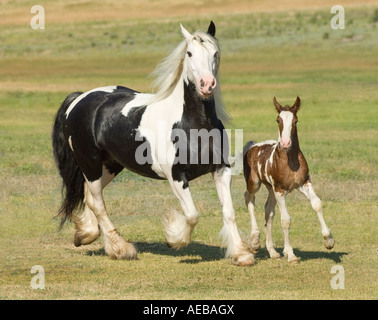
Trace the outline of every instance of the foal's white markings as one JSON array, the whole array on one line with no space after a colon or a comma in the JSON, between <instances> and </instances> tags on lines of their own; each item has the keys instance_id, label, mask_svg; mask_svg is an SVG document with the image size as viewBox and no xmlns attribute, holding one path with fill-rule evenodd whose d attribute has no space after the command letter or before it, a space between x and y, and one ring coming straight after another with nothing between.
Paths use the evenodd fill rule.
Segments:
<instances>
[{"instance_id":1,"label":"foal's white markings","mask_svg":"<svg viewBox=\"0 0 378 320\"><path fill-rule=\"evenodd\" d=\"M257 165L259 177L261 180L263 178L261 172L261 167L262 167L260 162L258 162Z\"/></svg>"},{"instance_id":2,"label":"foal's white markings","mask_svg":"<svg viewBox=\"0 0 378 320\"><path fill-rule=\"evenodd\" d=\"M271 144L277 144L277 141L275 140L269 140L261 142L254 144L253 144L252 148L255 147L264 146L262 145Z\"/></svg>"},{"instance_id":3,"label":"foal's white markings","mask_svg":"<svg viewBox=\"0 0 378 320\"><path fill-rule=\"evenodd\" d=\"M104 87L101 87L93 89L82 94L75 99L70 105L65 114L67 119L70 113L77 104L80 101L84 98L91 93L98 91L107 92L111 93L118 87L116 86L108 86Z\"/></svg>"},{"instance_id":4,"label":"foal's white markings","mask_svg":"<svg viewBox=\"0 0 378 320\"><path fill-rule=\"evenodd\" d=\"M72 151L74 151L72 143L72 136L69 136L68 141L70 147Z\"/></svg>"},{"instance_id":5,"label":"foal's white markings","mask_svg":"<svg viewBox=\"0 0 378 320\"><path fill-rule=\"evenodd\" d=\"M282 118L283 122L283 127L282 134L281 138L279 135L279 139L283 138L287 138L290 139L291 135L292 123L293 117L293 113L289 111L283 111L278 115Z\"/></svg>"},{"instance_id":6,"label":"foal's white markings","mask_svg":"<svg viewBox=\"0 0 378 320\"><path fill-rule=\"evenodd\" d=\"M273 164L273 156L275 152L278 145L278 143L276 143L273 147L272 151L271 149L271 154L269 158L269 162L272 166Z\"/></svg>"}]
</instances>

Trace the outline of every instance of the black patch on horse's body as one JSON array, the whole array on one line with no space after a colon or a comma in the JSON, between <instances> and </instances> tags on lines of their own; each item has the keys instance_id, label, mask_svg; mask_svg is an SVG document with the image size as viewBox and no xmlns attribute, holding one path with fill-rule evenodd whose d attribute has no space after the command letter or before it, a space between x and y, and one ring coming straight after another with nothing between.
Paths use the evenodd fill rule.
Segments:
<instances>
[{"instance_id":1,"label":"black patch on horse's body","mask_svg":"<svg viewBox=\"0 0 378 320\"><path fill-rule=\"evenodd\" d=\"M177 151L176 158L180 149L187 148L187 158L185 163L175 163L172 167L172 176L175 181L183 181L183 188L188 188L188 182L200 176L217 170L228 165L228 159L223 158L228 156L228 150L223 150L223 145L228 149L227 140L224 144L223 137L223 133L224 127L222 123L218 118L216 114L214 99L202 100L198 95L194 84L190 82L188 84L184 83L184 111L180 122L175 123L172 129L180 129L184 131L186 135L186 140L180 141L180 138L175 137L172 141L175 145ZM219 134L220 140L215 143L215 147L219 146L222 150L214 150L213 140L211 136L208 141L201 143L201 139L190 141L197 137L191 137L190 129L209 131L214 130L217 135ZM190 149L193 145L198 146L198 149ZM198 159L197 163L193 163L193 158ZM218 161L214 161L214 156L218 156ZM203 145L204 149L200 149Z\"/></svg>"},{"instance_id":2,"label":"black patch on horse's body","mask_svg":"<svg viewBox=\"0 0 378 320\"><path fill-rule=\"evenodd\" d=\"M136 141L137 130L146 106L135 107L130 110L127 117L121 114L122 110L126 104L133 100L135 96L138 92L128 88L118 86L112 92L100 91L95 91L89 94L77 103L70 113L64 127L64 133L67 140L71 136L75 159L83 173L89 181L94 181L99 179L102 175L102 165L104 164L110 173L117 175L124 167L139 174L152 178L161 179L151 168L151 161L143 165L138 164L135 159L135 149L145 141Z\"/></svg>"}]
</instances>

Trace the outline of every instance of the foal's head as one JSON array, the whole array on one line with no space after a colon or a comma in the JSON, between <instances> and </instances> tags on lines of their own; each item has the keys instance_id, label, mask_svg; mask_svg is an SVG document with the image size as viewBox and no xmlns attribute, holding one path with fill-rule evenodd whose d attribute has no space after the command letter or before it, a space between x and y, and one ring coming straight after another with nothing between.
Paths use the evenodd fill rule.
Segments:
<instances>
[{"instance_id":1,"label":"foal's head","mask_svg":"<svg viewBox=\"0 0 378 320\"><path fill-rule=\"evenodd\" d=\"M297 113L300 108L300 99L298 96L293 106L286 105L285 107L281 106L277 101L275 97L274 97L273 101L276 109L278 113L277 122L279 126L279 144L281 148L285 150L289 150L292 144L292 140L293 136L296 131L296 124L298 120Z\"/></svg>"},{"instance_id":2,"label":"foal's head","mask_svg":"<svg viewBox=\"0 0 378 320\"><path fill-rule=\"evenodd\" d=\"M198 93L201 98L206 99L212 97L215 88L217 84L216 78L219 66L220 58L220 49L217 40L214 38L215 34L215 26L213 22L211 22L207 32L199 31L195 32L192 36L181 24L181 30L187 43L186 56L184 60L184 70L186 70L187 75L187 79L195 85Z\"/></svg>"}]
</instances>

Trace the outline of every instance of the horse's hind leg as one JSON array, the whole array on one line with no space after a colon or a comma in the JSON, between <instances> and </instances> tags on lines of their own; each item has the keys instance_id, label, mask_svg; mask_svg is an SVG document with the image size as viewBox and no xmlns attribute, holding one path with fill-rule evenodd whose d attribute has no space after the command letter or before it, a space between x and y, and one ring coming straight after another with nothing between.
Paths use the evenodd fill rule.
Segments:
<instances>
[{"instance_id":1,"label":"horse's hind leg","mask_svg":"<svg viewBox=\"0 0 378 320\"><path fill-rule=\"evenodd\" d=\"M105 251L107 255L114 259L137 259L137 252L134 246L130 243L126 242L114 227L107 214L103 198L102 191L105 186L109 181L107 170L103 170L103 174L102 177L94 181L90 181L86 180L90 196L87 200L87 204L89 208L94 214L96 216L101 233L103 234L104 240Z\"/></svg>"},{"instance_id":2,"label":"horse's hind leg","mask_svg":"<svg viewBox=\"0 0 378 320\"><path fill-rule=\"evenodd\" d=\"M275 250L274 245L272 234L272 228L273 220L275 213L275 209L276 201L274 193L272 187L267 190L269 191L269 195L267 200L265 204L265 217L266 225L265 223L266 243L266 249L268 252L271 258L279 258L280 254Z\"/></svg>"},{"instance_id":3,"label":"horse's hind leg","mask_svg":"<svg viewBox=\"0 0 378 320\"><path fill-rule=\"evenodd\" d=\"M84 190L85 200L84 198L85 206L84 211L80 213L73 215L72 219L75 225L75 229L74 244L76 246L86 245L91 243L96 240L100 236L100 232L97 219L95 215L89 207L87 202L93 202L92 197L88 189L87 183L85 182L84 186Z\"/></svg>"},{"instance_id":4,"label":"horse's hind leg","mask_svg":"<svg viewBox=\"0 0 378 320\"><path fill-rule=\"evenodd\" d=\"M73 215L73 220L75 227L74 246L86 245L93 242L99 237L100 233L98 222L96 217L92 210L89 208L88 203L92 203L93 201L91 193L89 192L87 182L85 182L84 187L84 196L85 207L83 212ZM114 178L123 168L122 166L118 165L119 166L112 165L110 173L106 166L103 166L101 181L102 190L111 182Z\"/></svg>"}]
</instances>

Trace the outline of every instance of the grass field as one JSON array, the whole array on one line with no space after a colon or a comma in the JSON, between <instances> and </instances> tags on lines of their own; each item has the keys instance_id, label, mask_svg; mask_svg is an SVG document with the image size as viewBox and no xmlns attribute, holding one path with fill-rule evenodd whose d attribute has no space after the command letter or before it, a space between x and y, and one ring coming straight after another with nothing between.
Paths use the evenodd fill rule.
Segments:
<instances>
[{"instance_id":1,"label":"grass field","mask_svg":"<svg viewBox=\"0 0 378 320\"><path fill-rule=\"evenodd\" d=\"M46 30L31 30L30 25L32 1L0 2L0 299L377 299L377 229L378 65L378 1L339 1L345 8L345 30L333 30L330 26L331 15L328 1L238 1L210 0L204 8L201 1L112 1L42 1L46 14ZM135 261L114 261L105 256L101 239L88 246L76 248L73 244L73 224L68 224L58 233L59 220L55 218L61 199L61 181L54 164L50 137L54 116L61 102L71 91L84 91L100 86L117 84L148 92L152 79L147 77L157 63L181 41L179 22L191 31L206 28L211 18L215 23L222 50L221 67L222 91L235 128L244 129L244 141L276 139L277 133L272 97L276 96L281 103L292 104L298 95L303 101L298 127L300 145L309 163L314 189L322 200L325 219L336 241L334 249L329 251L323 247L319 223L307 200L297 192L288 196L288 209L293 221L290 234L294 251L301 261L296 265L289 264L285 259L269 260L263 247L257 255L257 264L247 268L235 267L223 255L218 234L222 226L222 213L211 176L204 176L190 183L193 197L200 214L200 221L194 231L191 244L176 252L165 245L161 217L167 210L180 208L166 181L149 180L124 170L104 192L111 219L119 232L138 247L139 259ZM244 177L234 175L232 192L238 227L246 235L249 231L249 216L244 204ZM41 264L45 271L45 290L31 289L31 267ZM345 269L345 289L332 289L330 282L333 276L330 268L339 264ZM257 217L260 230L264 229L264 205L267 194L263 187L257 197ZM274 241L280 253L284 249L278 211L274 225Z\"/></svg>"}]
</instances>

